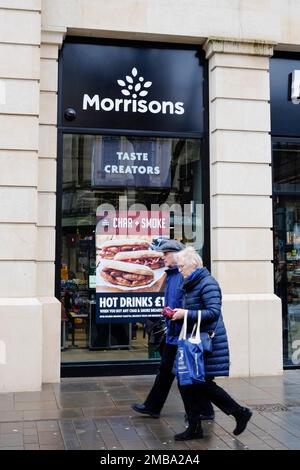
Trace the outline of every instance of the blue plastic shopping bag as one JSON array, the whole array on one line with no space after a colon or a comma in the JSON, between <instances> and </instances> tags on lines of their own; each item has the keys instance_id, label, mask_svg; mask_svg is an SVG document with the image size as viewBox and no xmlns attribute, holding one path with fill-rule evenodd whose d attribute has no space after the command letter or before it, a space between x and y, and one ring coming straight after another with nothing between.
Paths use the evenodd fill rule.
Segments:
<instances>
[{"instance_id":1,"label":"blue plastic shopping bag","mask_svg":"<svg viewBox=\"0 0 300 470\"><path fill-rule=\"evenodd\" d=\"M193 328L192 334L187 337L187 314L185 315L183 324L178 341L178 348L175 363L175 371L180 385L189 385L205 382L204 354L203 345L200 335L201 311L199 311L198 314L197 326Z\"/></svg>"}]
</instances>

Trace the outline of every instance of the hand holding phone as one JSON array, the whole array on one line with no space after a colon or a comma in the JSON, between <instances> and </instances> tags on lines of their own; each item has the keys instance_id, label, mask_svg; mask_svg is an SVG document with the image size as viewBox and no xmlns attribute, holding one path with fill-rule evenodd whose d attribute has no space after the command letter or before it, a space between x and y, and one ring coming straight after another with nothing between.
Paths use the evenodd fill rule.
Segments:
<instances>
[{"instance_id":1,"label":"hand holding phone","mask_svg":"<svg viewBox=\"0 0 300 470\"><path fill-rule=\"evenodd\" d=\"M170 319L174 314L175 313L174 310L167 306L163 308L162 313L164 316Z\"/></svg>"}]
</instances>

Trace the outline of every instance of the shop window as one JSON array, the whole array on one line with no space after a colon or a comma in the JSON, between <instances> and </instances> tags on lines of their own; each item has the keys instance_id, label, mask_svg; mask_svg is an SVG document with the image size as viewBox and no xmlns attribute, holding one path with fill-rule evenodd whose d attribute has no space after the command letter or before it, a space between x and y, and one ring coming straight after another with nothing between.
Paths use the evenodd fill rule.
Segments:
<instances>
[{"instance_id":1,"label":"shop window","mask_svg":"<svg viewBox=\"0 0 300 470\"><path fill-rule=\"evenodd\" d=\"M283 322L283 334L284 366L300 366L300 360L300 144L288 142L275 142L273 149L274 195L274 258L275 280L275 292L282 300Z\"/></svg>"},{"instance_id":2,"label":"shop window","mask_svg":"<svg viewBox=\"0 0 300 470\"><path fill-rule=\"evenodd\" d=\"M159 353L151 343L147 321L97 322L96 299L96 280L97 260L96 245L97 209L105 203L118 210L121 202L125 201L128 208L135 204L143 204L147 211L151 211L154 204L169 207L176 205L182 208L181 214L169 213L169 236L185 243L192 243L203 257L204 212L197 209L203 205L203 143L201 139L74 134L65 133L62 138L63 160L62 191L62 214L60 240L61 258L60 281L60 296L62 303L62 362L141 360L159 358ZM189 207L190 213L186 216L184 210L185 205ZM163 294L163 278L158 290Z\"/></svg>"}]
</instances>

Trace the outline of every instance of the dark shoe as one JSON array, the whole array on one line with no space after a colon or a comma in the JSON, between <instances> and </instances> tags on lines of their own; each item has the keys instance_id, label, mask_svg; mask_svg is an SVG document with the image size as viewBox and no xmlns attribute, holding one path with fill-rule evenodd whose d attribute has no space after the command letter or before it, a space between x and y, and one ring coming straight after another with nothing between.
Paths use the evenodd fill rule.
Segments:
<instances>
[{"instance_id":1,"label":"dark shoe","mask_svg":"<svg viewBox=\"0 0 300 470\"><path fill-rule=\"evenodd\" d=\"M188 428L183 432L175 435L174 438L177 441L183 441L203 438L203 432L200 419L199 421L194 422L190 422Z\"/></svg>"},{"instance_id":2,"label":"dark shoe","mask_svg":"<svg viewBox=\"0 0 300 470\"><path fill-rule=\"evenodd\" d=\"M235 413L233 416L235 417L236 421L236 426L233 432L233 434L237 436L238 435L242 433L246 428L248 423L252 416L252 414L251 410L245 407L242 407L239 412Z\"/></svg>"},{"instance_id":3,"label":"dark shoe","mask_svg":"<svg viewBox=\"0 0 300 470\"><path fill-rule=\"evenodd\" d=\"M148 415L154 418L159 418L160 416L160 414L151 410L148 408L143 404L138 404L136 403L131 406L132 409L137 412L141 414Z\"/></svg>"}]
</instances>

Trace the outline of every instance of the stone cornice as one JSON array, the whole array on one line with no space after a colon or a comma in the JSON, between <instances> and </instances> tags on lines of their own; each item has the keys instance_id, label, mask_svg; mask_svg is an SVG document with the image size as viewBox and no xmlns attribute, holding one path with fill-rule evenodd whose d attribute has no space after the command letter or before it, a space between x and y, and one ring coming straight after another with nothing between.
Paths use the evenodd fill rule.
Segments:
<instances>
[{"instance_id":1,"label":"stone cornice","mask_svg":"<svg viewBox=\"0 0 300 470\"><path fill-rule=\"evenodd\" d=\"M58 27L42 27L41 40L41 44L47 44L56 45L59 47L61 46L66 35L67 29L68 28Z\"/></svg>"},{"instance_id":2,"label":"stone cornice","mask_svg":"<svg viewBox=\"0 0 300 470\"><path fill-rule=\"evenodd\" d=\"M242 39L226 38L210 37L204 42L203 47L206 53L206 58L209 59L213 54L218 53L237 54L246 55L267 56L269 57L273 55L273 50L276 43L272 42L255 40L246 40Z\"/></svg>"}]
</instances>

